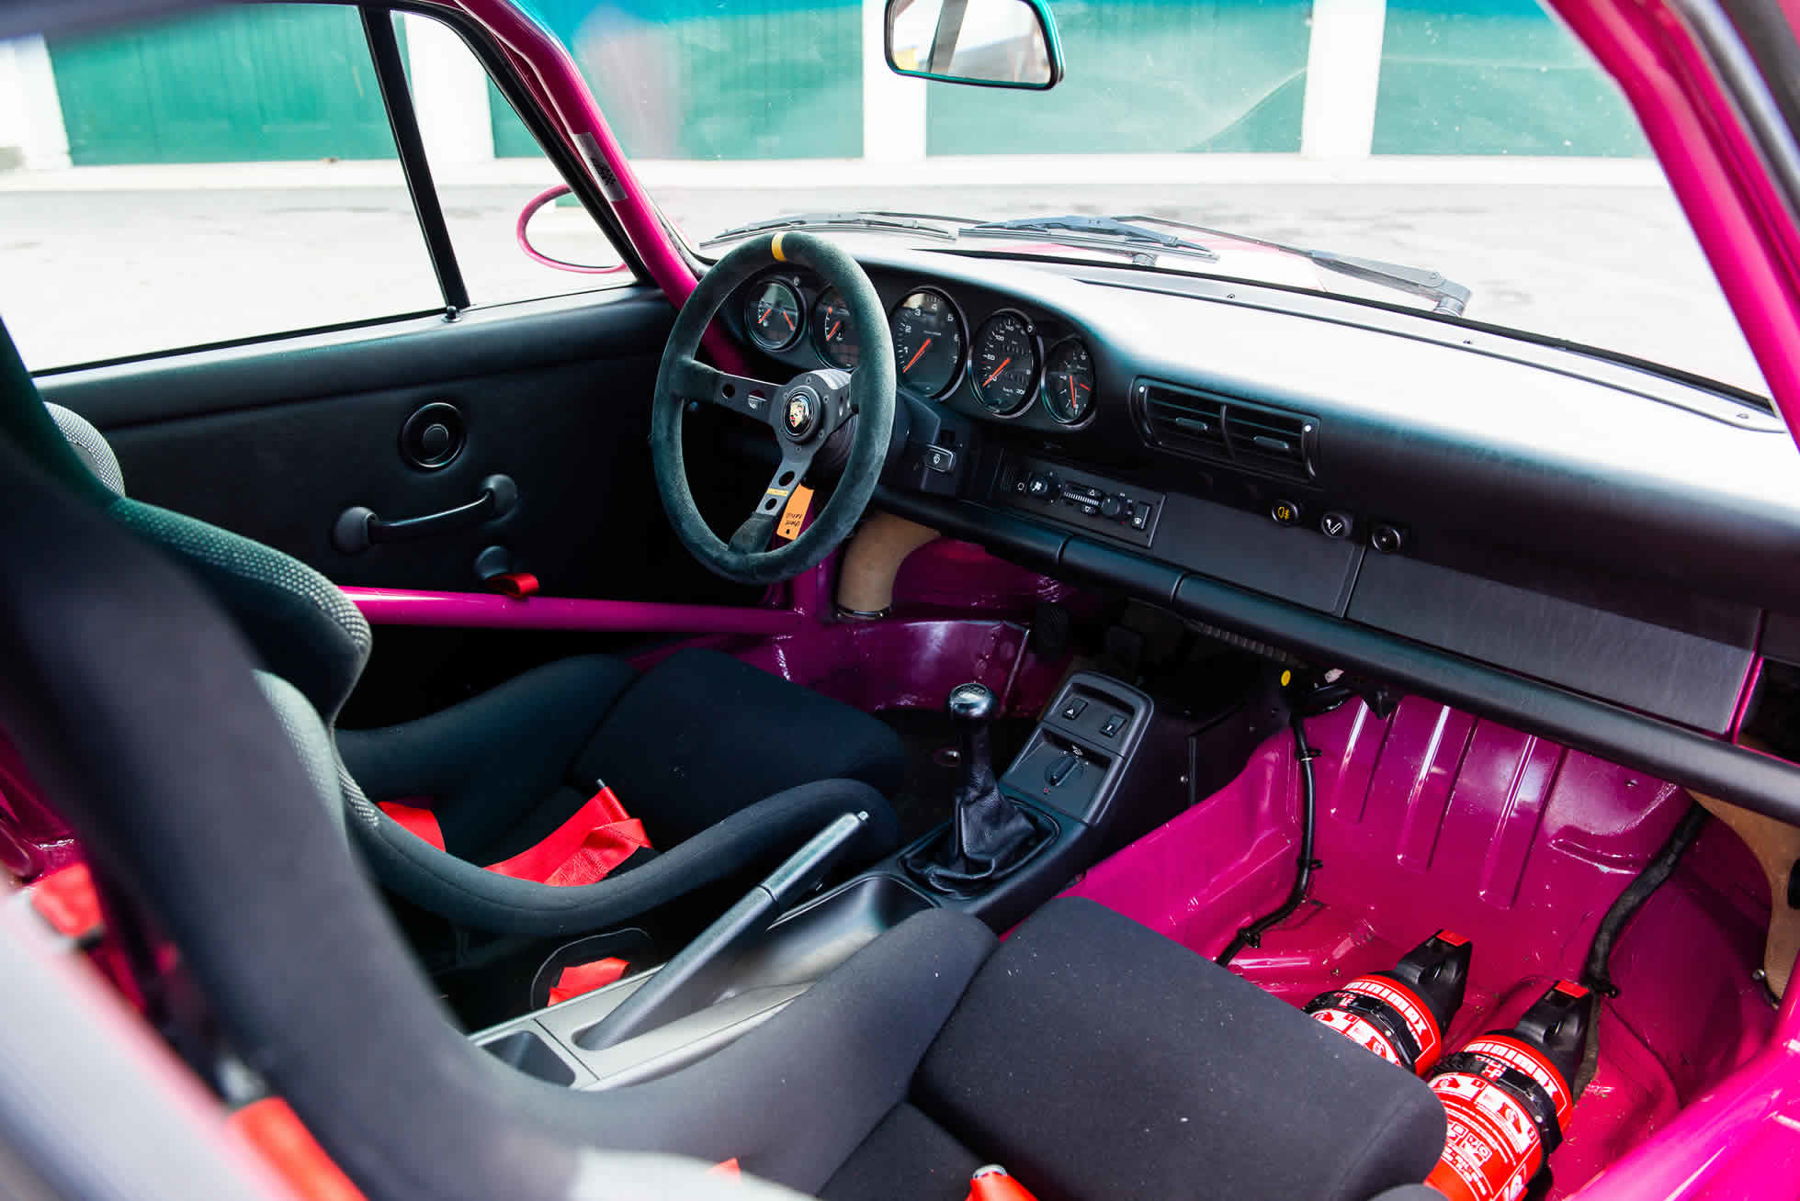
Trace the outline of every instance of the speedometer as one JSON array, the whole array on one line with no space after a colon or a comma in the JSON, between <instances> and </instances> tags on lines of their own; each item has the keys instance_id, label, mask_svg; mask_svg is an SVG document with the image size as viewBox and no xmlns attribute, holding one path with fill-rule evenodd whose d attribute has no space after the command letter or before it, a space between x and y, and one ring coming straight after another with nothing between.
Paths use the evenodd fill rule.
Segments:
<instances>
[{"instance_id":1,"label":"speedometer","mask_svg":"<svg viewBox=\"0 0 1800 1201\"><path fill-rule=\"evenodd\" d=\"M1054 419L1066 425L1075 425L1083 421L1091 411L1095 377L1091 356L1086 346L1077 338L1067 338L1052 348L1046 361L1043 391L1044 404Z\"/></svg>"},{"instance_id":2,"label":"speedometer","mask_svg":"<svg viewBox=\"0 0 1800 1201\"><path fill-rule=\"evenodd\" d=\"M1033 327L1020 313L1002 310L986 320L976 334L971 364L975 393L983 406L999 414L1010 415L1029 403L1037 381L1038 358Z\"/></svg>"},{"instance_id":3,"label":"speedometer","mask_svg":"<svg viewBox=\"0 0 1800 1201\"><path fill-rule=\"evenodd\" d=\"M955 383L962 364L964 343L961 321L948 298L935 290L923 289L906 296L893 311L890 322L900 383L915 392L931 398L942 395Z\"/></svg>"}]
</instances>

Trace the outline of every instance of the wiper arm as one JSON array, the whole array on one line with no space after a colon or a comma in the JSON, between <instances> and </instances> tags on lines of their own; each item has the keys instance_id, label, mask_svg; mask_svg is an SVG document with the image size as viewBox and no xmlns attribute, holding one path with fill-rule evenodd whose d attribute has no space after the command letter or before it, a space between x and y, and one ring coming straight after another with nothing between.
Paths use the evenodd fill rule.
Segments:
<instances>
[{"instance_id":1,"label":"wiper arm","mask_svg":"<svg viewBox=\"0 0 1800 1201\"><path fill-rule=\"evenodd\" d=\"M1163 218L1144 216L1124 216L1116 219L1122 222L1150 222L1231 239L1306 258L1323 269L1412 294L1433 301L1435 312L1453 316L1461 315L1473 293L1468 287L1446 278L1441 272L1378 260L1300 247L1251 236Z\"/></svg>"},{"instance_id":2,"label":"wiper arm","mask_svg":"<svg viewBox=\"0 0 1800 1201\"><path fill-rule=\"evenodd\" d=\"M1081 215L1066 215L983 222L967 226L960 231L961 236L992 237L1028 233L1077 236L1057 236L1050 240L1073 246L1096 246L1108 249L1139 249L1152 253L1163 251L1216 261L1218 256L1211 248L1180 237L1133 223L1140 219Z\"/></svg>"},{"instance_id":3,"label":"wiper arm","mask_svg":"<svg viewBox=\"0 0 1800 1201\"><path fill-rule=\"evenodd\" d=\"M1446 278L1441 272L1319 250L1300 250L1302 254L1321 268L1412 294L1433 301L1435 312L1453 316L1461 315L1473 293L1468 287Z\"/></svg>"},{"instance_id":4,"label":"wiper arm","mask_svg":"<svg viewBox=\"0 0 1800 1201\"><path fill-rule=\"evenodd\" d=\"M921 235L949 241L955 240L955 234L933 222L962 223L965 219L876 211L801 214L768 219L727 229L708 238L702 245L709 245L782 230L799 229L826 230L872 230Z\"/></svg>"}]
</instances>

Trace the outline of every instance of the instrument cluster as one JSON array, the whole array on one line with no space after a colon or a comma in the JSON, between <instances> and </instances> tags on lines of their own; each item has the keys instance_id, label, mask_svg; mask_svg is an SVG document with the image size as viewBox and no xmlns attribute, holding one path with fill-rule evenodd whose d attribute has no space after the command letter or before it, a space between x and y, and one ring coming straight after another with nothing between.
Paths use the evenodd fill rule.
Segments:
<instances>
[{"instance_id":1,"label":"instrument cluster","mask_svg":"<svg viewBox=\"0 0 1800 1201\"><path fill-rule=\"evenodd\" d=\"M912 285L887 310L900 386L918 396L1005 420L1040 414L1061 427L1085 426L1094 412L1096 371L1092 354L1080 333L1063 321L1033 316L1021 307L966 298L961 303L942 287ZM826 365L854 371L861 360L861 341L849 310L837 292L800 273L772 272L750 283L736 303L736 322L751 345L792 366ZM972 310L980 319L972 327L967 315Z\"/></svg>"}]
</instances>

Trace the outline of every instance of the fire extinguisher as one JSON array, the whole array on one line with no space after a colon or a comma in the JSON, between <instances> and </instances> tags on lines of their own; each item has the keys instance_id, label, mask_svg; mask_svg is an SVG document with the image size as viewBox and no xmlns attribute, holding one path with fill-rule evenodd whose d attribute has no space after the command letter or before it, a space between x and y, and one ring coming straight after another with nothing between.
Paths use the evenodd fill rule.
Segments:
<instances>
[{"instance_id":1,"label":"fire extinguisher","mask_svg":"<svg viewBox=\"0 0 1800 1201\"><path fill-rule=\"evenodd\" d=\"M976 1170L971 1177L970 1191L964 1201L1035 1201L1034 1197L1000 1165L990 1164Z\"/></svg>"},{"instance_id":2,"label":"fire extinguisher","mask_svg":"<svg viewBox=\"0 0 1800 1201\"><path fill-rule=\"evenodd\" d=\"M1450 1021L1463 1002L1472 949L1469 939L1448 930L1440 930L1401 959L1395 969L1361 976L1318 996L1303 1008L1306 1013L1387 1061L1423 1076L1437 1064Z\"/></svg>"},{"instance_id":3,"label":"fire extinguisher","mask_svg":"<svg viewBox=\"0 0 1800 1201\"><path fill-rule=\"evenodd\" d=\"M1562 1142L1577 1099L1570 1083L1582 1058L1588 1026L1593 1021L1593 996L1585 987L1561 980L1538 999L1512 1029L1484 1034L1444 1060L1426 1082L1446 1110L1447 1145L1426 1183L1453 1201L1516 1201L1537 1183L1548 1186L1547 1156Z\"/></svg>"}]
</instances>

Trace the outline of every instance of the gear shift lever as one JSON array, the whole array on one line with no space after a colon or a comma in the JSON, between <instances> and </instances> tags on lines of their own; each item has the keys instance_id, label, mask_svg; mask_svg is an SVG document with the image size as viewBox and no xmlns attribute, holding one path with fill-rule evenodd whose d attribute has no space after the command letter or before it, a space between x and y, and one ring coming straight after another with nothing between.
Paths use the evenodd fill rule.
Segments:
<instances>
[{"instance_id":1,"label":"gear shift lever","mask_svg":"<svg viewBox=\"0 0 1800 1201\"><path fill-rule=\"evenodd\" d=\"M959 727L962 781L955 794L949 837L926 848L910 866L929 885L945 893L962 894L978 890L983 882L999 877L1023 858L1040 837L1038 828L1015 802L1000 792L993 768L988 724L998 707L993 692L978 682L958 685L950 694L947 708Z\"/></svg>"},{"instance_id":2,"label":"gear shift lever","mask_svg":"<svg viewBox=\"0 0 1800 1201\"><path fill-rule=\"evenodd\" d=\"M981 781L992 781L993 775L988 723L993 717L997 702L992 690L976 681L956 686L949 695L947 706L949 714L956 722L960 744L960 758L963 781L959 794L981 786Z\"/></svg>"}]
</instances>

